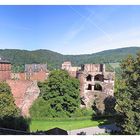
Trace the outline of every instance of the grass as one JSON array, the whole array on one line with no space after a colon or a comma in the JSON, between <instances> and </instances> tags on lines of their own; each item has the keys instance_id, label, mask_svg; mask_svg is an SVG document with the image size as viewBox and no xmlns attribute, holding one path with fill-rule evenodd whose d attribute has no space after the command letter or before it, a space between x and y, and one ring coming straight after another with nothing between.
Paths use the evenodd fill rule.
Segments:
<instances>
[{"instance_id":1,"label":"grass","mask_svg":"<svg viewBox=\"0 0 140 140\"><path fill-rule=\"evenodd\" d=\"M71 130L83 128L88 127L96 126L110 123L104 119L105 120L101 119L103 120L94 121L89 119L82 119L76 120L70 119L68 120L32 120L30 127L31 132L32 131L41 130L47 130L51 129L55 127L57 127L67 130Z\"/></svg>"}]
</instances>

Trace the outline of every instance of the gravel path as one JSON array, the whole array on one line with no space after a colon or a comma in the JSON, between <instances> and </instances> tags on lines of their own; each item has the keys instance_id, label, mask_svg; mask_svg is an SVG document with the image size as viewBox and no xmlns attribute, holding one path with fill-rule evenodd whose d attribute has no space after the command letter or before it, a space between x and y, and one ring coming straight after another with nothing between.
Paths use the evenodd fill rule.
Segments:
<instances>
[{"instance_id":1,"label":"gravel path","mask_svg":"<svg viewBox=\"0 0 140 140\"><path fill-rule=\"evenodd\" d=\"M102 134L106 132L115 131L119 131L120 130L115 124L111 124L109 125L105 125L101 126L93 127L84 128L75 130L68 131L68 135L89 135Z\"/></svg>"}]
</instances>

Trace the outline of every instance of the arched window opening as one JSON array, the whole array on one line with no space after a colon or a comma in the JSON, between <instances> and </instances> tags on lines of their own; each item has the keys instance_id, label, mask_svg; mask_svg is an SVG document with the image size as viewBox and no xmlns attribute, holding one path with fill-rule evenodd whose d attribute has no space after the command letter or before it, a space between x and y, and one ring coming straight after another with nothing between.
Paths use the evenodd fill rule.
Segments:
<instances>
[{"instance_id":1,"label":"arched window opening","mask_svg":"<svg viewBox=\"0 0 140 140\"><path fill-rule=\"evenodd\" d=\"M102 76L104 75L98 74L94 77L94 81L103 81L104 77Z\"/></svg>"},{"instance_id":2,"label":"arched window opening","mask_svg":"<svg viewBox=\"0 0 140 140\"><path fill-rule=\"evenodd\" d=\"M90 84L88 84L87 90L92 90L92 85Z\"/></svg>"},{"instance_id":3,"label":"arched window opening","mask_svg":"<svg viewBox=\"0 0 140 140\"><path fill-rule=\"evenodd\" d=\"M90 75L89 74L86 78L87 81L92 81L92 76Z\"/></svg>"},{"instance_id":4,"label":"arched window opening","mask_svg":"<svg viewBox=\"0 0 140 140\"><path fill-rule=\"evenodd\" d=\"M102 86L100 84L96 83L94 86L94 90L101 91L102 91Z\"/></svg>"}]
</instances>

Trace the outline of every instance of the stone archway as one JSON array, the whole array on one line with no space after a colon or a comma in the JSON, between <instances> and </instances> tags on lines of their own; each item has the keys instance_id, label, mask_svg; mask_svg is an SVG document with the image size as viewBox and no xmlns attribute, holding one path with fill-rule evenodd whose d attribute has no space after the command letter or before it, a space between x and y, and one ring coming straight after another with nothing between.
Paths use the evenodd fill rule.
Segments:
<instances>
[{"instance_id":1,"label":"stone archway","mask_svg":"<svg viewBox=\"0 0 140 140\"><path fill-rule=\"evenodd\" d=\"M92 92L92 85L90 84L88 84L87 90L91 90Z\"/></svg>"},{"instance_id":2,"label":"stone archway","mask_svg":"<svg viewBox=\"0 0 140 140\"><path fill-rule=\"evenodd\" d=\"M86 78L86 81L92 81L92 75L89 74Z\"/></svg>"},{"instance_id":3,"label":"stone archway","mask_svg":"<svg viewBox=\"0 0 140 140\"><path fill-rule=\"evenodd\" d=\"M94 81L103 81L104 80L104 76L101 74L97 74L96 76L95 74Z\"/></svg>"},{"instance_id":4,"label":"stone archway","mask_svg":"<svg viewBox=\"0 0 140 140\"><path fill-rule=\"evenodd\" d=\"M94 87L94 91L102 91L102 87L99 83L95 83Z\"/></svg>"}]
</instances>

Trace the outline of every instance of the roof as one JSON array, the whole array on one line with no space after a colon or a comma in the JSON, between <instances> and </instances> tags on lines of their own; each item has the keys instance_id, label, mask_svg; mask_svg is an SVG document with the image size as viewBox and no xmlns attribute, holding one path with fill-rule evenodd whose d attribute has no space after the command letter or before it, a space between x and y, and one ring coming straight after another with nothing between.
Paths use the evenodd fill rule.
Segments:
<instances>
[{"instance_id":1,"label":"roof","mask_svg":"<svg viewBox=\"0 0 140 140\"><path fill-rule=\"evenodd\" d=\"M47 70L47 64L25 64L25 72L29 72L30 71L34 72L38 72L42 70L45 71Z\"/></svg>"},{"instance_id":2,"label":"roof","mask_svg":"<svg viewBox=\"0 0 140 140\"><path fill-rule=\"evenodd\" d=\"M51 129L47 131L46 132L47 135L68 135L67 131L63 129L59 128L56 127L56 128Z\"/></svg>"},{"instance_id":3,"label":"roof","mask_svg":"<svg viewBox=\"0 0 140 140\"><path fill-rule=\"evenodd\" d=\"M1 57L0 58L0 63L6 63L10 64L11 63L7 60Z\"/></svg>"}]
</instances>

